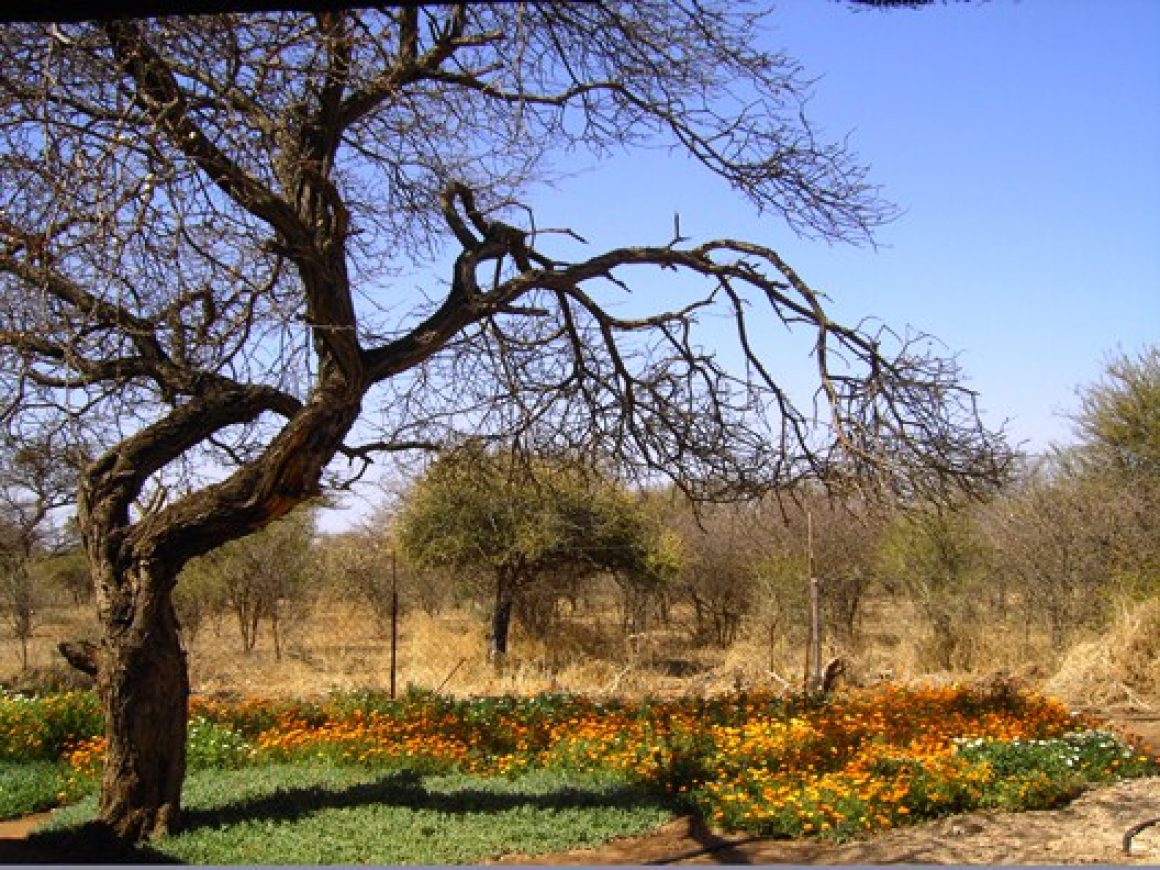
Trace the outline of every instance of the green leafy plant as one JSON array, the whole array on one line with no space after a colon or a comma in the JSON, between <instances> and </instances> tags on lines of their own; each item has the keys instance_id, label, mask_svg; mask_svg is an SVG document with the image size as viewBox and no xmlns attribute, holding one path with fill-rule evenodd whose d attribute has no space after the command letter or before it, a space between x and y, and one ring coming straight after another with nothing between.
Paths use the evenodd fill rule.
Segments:
<instances>
[{"instance_id":1,"label":"green leafy plant","mask_svg":"<svg viewBox=\"0 0 1160 870\"><path fill-rule=\"evenodd\" d=\"M0 761L0 819L10 819L55 807L59 804L69 776L69 767L58 762L38 761L19 763L8 761Z\"/></svg>"},{"instance_id":2,"label":"green leafy plant","mask_svg":"<svg viewBox=\"0 0 1160 870\"><path fill-rule=\"evenodd\" d=\"M226 725L217 724L202 716L196 716L190 720L188 729L187 750L187 762L190 769L213 768L236 768L253 764L257 754L256 748L240 734Z\"/></svg>"},{"instance_id":3,"label":"green leafy plant","mask_svg":"<svg viewBox=\"0 0 1160 870\"><path fill-rule=\"evenodd\" d=\"M103 733L103 720L95 692L76 691L30 696L0 690L0 760L13 761L25 761L34 759L55 760L61 758L68 747L82 740Z\"/></svg>"}]
</instances>

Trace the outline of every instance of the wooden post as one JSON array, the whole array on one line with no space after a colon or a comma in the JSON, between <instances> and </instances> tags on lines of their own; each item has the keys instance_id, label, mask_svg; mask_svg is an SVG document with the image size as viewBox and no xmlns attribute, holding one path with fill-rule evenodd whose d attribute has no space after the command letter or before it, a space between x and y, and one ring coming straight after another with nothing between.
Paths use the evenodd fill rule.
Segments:
<instances>
[{"instance_id":1,"label":"wooden post","mask_svg":"<svg viewBox=\"0 0 1160 870\"><path fill-rule=\"evenodd\" d=\"M811 613L811 657L812 661L811 686L811 692L818 692L822 684L820 607L819 582L816 577L810 576Z\"/></svg>"},{"instance_id":2,"label":"wooden post","mask_svg":"<svg viewBox=\"0 0 1160 870\"><path fill-rule=\"evenodd\" d=\"M807 571L810 599L810 616L806 655L806 665L803 684L805 694L811 694L817 691L822 682L821 665L821 640L820 599L819 582L815 575L812 517L812 512L807 511Z\"/></svg>"},{"instance_id":3,"label":"wooden post","mask_svg":"<svg viewBox=\"0 0 1160 870\"><path fill-rule=\"evenodd\" d=\"M396 552L392 549L391 558L392 586L391 599L391 632L390 655L390 698L395 700L397 687L397 649L399 608L398 603L397 576L397 561Z\"/></svg>"}]
</instances>

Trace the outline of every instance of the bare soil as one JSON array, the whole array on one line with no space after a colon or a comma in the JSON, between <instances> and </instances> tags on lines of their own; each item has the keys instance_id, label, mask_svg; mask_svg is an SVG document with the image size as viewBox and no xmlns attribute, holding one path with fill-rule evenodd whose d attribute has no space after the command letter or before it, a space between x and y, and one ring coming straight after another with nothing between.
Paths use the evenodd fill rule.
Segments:
<instances>
[{"instance_id":1,"label":"bare soil","mask_svg":"<svg viewBox=\"0 0 1160 870\"><path fill-rule=\"evenodd\" d=\"M1126 782L1088 792L1063 809L1012 814L1000 813L963 814L899 829L865 840L836 845L812 840L783 840L722 836L689 819L681 818L644 837L616 840L598 848L527 857L513 855L496 862L502 864L593 865L616 864L952 864L1022 864L1035 865L1088 864L1156 865L1160 860L1160 834L1152 827L1134 837L1131 855L1123 851L1124 832L1144 819L1160 817L1160 778Z\"/></svg>"}]
</instances>

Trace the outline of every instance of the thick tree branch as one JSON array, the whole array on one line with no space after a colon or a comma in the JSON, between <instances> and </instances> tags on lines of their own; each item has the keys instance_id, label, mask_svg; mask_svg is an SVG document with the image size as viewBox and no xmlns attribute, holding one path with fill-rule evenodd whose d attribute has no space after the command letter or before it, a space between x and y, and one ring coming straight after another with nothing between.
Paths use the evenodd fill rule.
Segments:
<instances>
[{"instance_id":1,"label":"thick tree branch","mask_svg":"<svg viewBox=\"0 0 1160 870\"><path fill-rule=\"evenodd\" d=\"M135 83L139 97L156 126L168 134L174 146L196 163L208 177L239 205L272 226L292 250L309 251L312 241L311 234L288 205L257 180L243 170L211 141L193 118L185 95L166 62L149 44L138 22L121 20L106 23L105 29L120 64Z\"/></svg>"}]
</instances>

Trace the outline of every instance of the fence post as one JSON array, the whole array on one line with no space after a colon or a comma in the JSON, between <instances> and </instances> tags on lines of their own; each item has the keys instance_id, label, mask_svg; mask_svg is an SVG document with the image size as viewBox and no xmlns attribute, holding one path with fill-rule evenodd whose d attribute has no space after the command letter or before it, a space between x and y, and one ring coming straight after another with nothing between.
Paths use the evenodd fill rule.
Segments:
<instances>
[{"instance_id":1,"label":"fence post","mask_svg":"<svg viewBox=\"0 0 1160 870\"><path fill-rule=\"evenodd\" d=\"M397 653L398 619L399 614L397 582L397 560L396 551L392 549L391 556L392 589L391 596L391 632L390 655L390 699L396 699L397 677Z\"/></svg>"}]
</instances>

